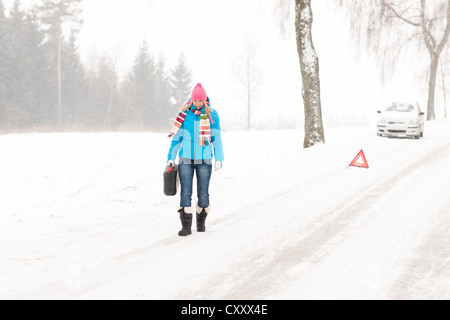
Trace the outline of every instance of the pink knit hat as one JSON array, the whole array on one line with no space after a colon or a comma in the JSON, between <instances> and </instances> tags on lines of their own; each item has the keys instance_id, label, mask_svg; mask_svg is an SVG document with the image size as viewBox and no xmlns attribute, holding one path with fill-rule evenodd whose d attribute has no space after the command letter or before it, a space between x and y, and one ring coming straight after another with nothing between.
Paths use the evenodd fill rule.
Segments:
<instances>
[{"instance_id":1,"label":"pink knit hat","mask_svg":"<svg viewBox=\"0 0 450 320\"><path fill-rule=\"evenodd\" d=\"M195 88L194 88L192 93L191 98L192 101L197 100L201 100L206 101L207 99L207 94L205 90L202 86L201 83L198 83Z\"/></svg>"}]
</instances>

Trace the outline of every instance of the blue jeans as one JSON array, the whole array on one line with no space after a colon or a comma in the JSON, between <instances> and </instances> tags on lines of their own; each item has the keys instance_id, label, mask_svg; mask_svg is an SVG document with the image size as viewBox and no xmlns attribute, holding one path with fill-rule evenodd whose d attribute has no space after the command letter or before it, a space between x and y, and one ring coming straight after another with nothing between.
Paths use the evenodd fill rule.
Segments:
<instances>
[{"instance_id":1,"label":"blue jeans","mask_svg":"<svg viewBox=\"0 0 450 320\"><path fill-rule=\"evenodd\" d=\"M204 208L209 208L209 186L212 170L212 165L210 162L200 161L195 161L188 159L180 159L178 167L181 187L181 194L180 207L186 208L187 207L191 207L193 188L193 184L194 170L197 178L197 194L199 207Z\"/></svg>"}]
</instances>

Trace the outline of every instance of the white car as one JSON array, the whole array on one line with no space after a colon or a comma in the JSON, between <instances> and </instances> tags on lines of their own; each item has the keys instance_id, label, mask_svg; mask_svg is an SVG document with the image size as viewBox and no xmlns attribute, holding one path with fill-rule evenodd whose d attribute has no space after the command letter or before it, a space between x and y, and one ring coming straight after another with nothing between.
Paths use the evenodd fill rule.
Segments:
<instances>
[{"instance_id":1,"label":"white car","mask_svg":"<svg viewBox=\"0 0 450 320\"><path fill-rule=\"evenodd\" d=\"M400 137L412 137L416 139L423 137L424 129L424 113L417 102L393 102L386 107L384 111L377 111L380 115L380 116L377 122L377 136Z\"/></svg>"}]
</instances>

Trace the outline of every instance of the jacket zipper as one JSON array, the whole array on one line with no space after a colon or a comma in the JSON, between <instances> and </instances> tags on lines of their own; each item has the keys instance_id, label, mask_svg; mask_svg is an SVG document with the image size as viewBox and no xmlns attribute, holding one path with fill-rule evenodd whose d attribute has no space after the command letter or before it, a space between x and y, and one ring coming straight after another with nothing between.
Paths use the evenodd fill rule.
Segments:
<instances>
[{"instance_id":1,"label":"jacket zipper","mask_svg":"<svg viewBox=\"0 0 450 320\"><path fill-rule=\"evenodd\" d=\"M197 136L199 136L195 133L198 132L198 127L199 121L198 123L197 118L200 117L196 115L195 117L196 117L195 121L194 122L194 160L193 158L194 162L196 160L196 156L197 140Z\"/></svg>"}]
</instances>

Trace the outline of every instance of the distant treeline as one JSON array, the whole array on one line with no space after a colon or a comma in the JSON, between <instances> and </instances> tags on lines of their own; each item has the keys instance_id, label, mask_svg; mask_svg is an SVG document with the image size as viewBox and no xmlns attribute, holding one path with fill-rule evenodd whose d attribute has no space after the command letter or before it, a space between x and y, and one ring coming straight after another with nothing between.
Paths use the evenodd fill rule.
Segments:
<instances>
[{"instance_id":1,"label":"distant treeline","mask_svg":"<svg viewBox=\"0 0 450 320\"><path fill-rule=\"evenodd\" d=\"M26 11L21 10L19 0L15 0L14 4L9 13L5 14L4 4L0 1L0 133L40 131L100 131L137 130L166 131L170 129L171 120L189 95L192 85L191 73L182 55L177 66L172 70L167 71L163 57L156 60L151 55L148 43L143 42L129 74L120 82L115 62L109 58L102 58L96 66L88 69L82 64L76 44L76 35L82 23L79 19L79 5L82 0L46 0L41 5Z\"/></svg>"}]
</instances>

